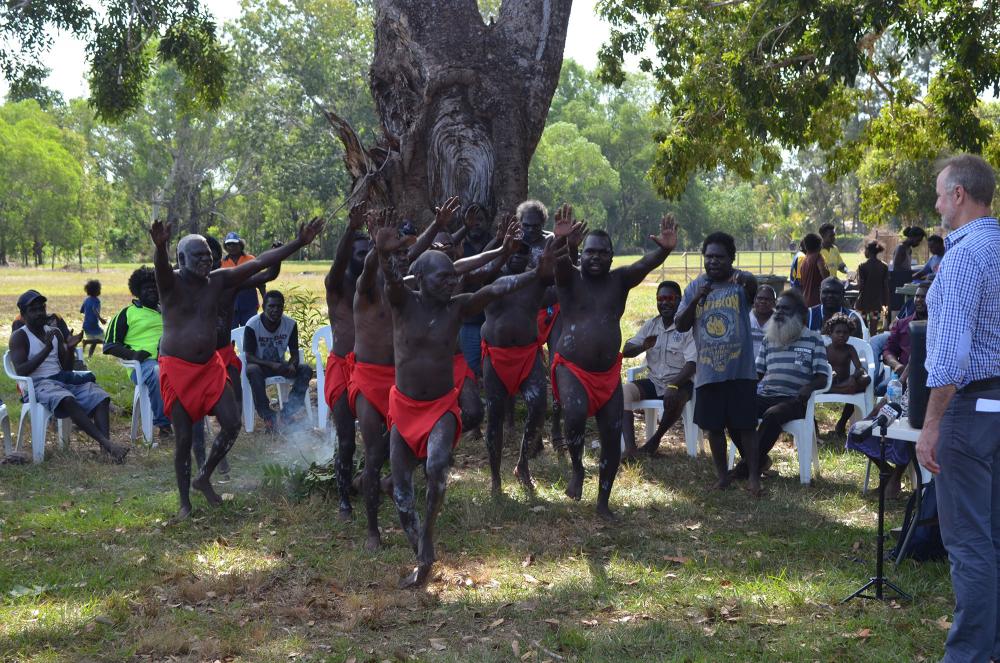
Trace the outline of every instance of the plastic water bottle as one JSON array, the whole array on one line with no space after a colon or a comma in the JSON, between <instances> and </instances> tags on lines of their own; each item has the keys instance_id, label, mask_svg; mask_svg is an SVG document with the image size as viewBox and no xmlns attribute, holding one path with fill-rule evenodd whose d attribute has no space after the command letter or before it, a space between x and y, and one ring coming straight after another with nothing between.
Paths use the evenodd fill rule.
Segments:
<instances>
[{"instance_id":1,"label":"plastic water bottle","mask_svg":"<svg viewBox=\"0 0 1000 663\"><path fill-rule=\"evenodd\" d=\"M894 376L892 380L888 384L886 394L889 402L896 403L900 403L903 395L903 388L899 379Z\"/></svg>"}]
</instances>

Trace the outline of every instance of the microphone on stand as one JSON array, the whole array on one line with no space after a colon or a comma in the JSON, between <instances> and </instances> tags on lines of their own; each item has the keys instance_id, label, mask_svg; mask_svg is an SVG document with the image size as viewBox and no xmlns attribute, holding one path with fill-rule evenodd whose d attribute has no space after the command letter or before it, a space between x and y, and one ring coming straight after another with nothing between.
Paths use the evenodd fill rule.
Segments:
<instances>
[{"instance_id":1,"label":"microphone on stand","mask_svg":"<svg viewBox=\"0 0 1000 663\"><path fill-rule=\"evenodd\" d=\"M874 429L879 428L884 430L899 418L902 414L902 407L897 402L886 401L879 410L876 417L871 420L863 420L856 423L851 427L851 433L860 436L862 439L870 435Z\"/></svg>"}]
</instances>

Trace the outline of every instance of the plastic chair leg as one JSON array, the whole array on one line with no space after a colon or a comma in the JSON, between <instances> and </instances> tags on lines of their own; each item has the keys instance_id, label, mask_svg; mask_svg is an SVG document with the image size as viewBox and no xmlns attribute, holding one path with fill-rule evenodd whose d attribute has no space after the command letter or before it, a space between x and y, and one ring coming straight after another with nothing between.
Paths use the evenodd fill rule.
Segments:
<instances>
[{"instance_id":1,"label":"plastic chair leg","mask_svg":"<svg viewBox=\"0 0 1000 663\"><path fill-rule=\"evenodd\" d=\"M244 428L247 433L254 433L255 423L255 412L253 404L253 398L248 381L245 376L241 376L242 394L242 408Z\"/></svg>"},{"instance_id":2,"label":"plastic chair leg","mask_svg":"<svg viewBox=\"0 0 1000 663\"><path fill-rule=\"evenodd\" d=\"M33 412L29 415L31 420L32 456L33 463L40 463L44 460L45 440L46 431L48 420L47 414L39 404L32 407Z\"/></svg>"},{"instance_id":3,"label":"plastic chair leg","mask_svg":"<svg viewBox=\"0 0 1000 663\"><path fill-rule=\"evenodd\" d=\"M812 458L814 444L812 440L805 439L806 435L800 434L793 435L797 451L800 473L800 482L803 484L809 484L811 480Z\"/></svg>"},{"instance_id":4,"label":"plastic chair leg","mask_svg":"<svg viewBox=\"0 0 1000 663\"><path fill-rule=\"evenodd\" d=\"M0 432L3 436L3 446L5 455L10 455L13 451L11 433L10 421L5 408L3 412L0 416Z\"/></svg>"}]
</instances>

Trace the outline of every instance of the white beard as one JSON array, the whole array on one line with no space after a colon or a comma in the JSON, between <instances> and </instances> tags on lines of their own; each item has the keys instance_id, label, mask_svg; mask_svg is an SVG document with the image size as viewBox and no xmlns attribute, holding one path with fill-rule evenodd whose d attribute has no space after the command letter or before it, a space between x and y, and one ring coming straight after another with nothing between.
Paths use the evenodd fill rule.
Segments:
<instances>
[{"instance_id":1,"label":"white beard","mask_svg":"<svg viewBox=\"0 0 1000 663\"><path fill-rule=\"evenodd\" d=\"M779 324L773 315L765 326L765 337L770 345L781 348L786 347L800 338L805 325L798 317L789 317Z\"/></svg>"}]
</instances>

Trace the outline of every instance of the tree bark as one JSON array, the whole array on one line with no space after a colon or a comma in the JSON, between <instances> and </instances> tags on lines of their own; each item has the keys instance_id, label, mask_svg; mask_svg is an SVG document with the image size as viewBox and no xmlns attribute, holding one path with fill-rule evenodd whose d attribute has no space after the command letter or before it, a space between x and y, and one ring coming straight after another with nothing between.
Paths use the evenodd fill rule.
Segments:
<instances>
[{"instance_id":1,"label":"tree bark","mask_svg":"<svg viewBox=\"0 0 1000 663\"><path fill-rule=\"evenodd\" d=\"M346 148L345 161L354 180L353 203L366 198L375 206L394 206L400 215L422 225L430 221L435 207L452 195L459 196L463 205L480 204L492 214L512 212L527 194L528 165L542 133L551 99L558 82L572 0L503 0L496 23L484 24L475 0L376 0L375 48L369 83L384 132L375 145L366 149L348 124L328 110L327 115Z\"/></svg>"}]
</instances>

